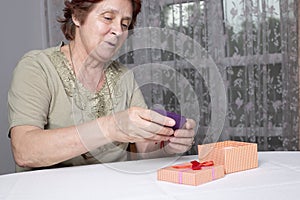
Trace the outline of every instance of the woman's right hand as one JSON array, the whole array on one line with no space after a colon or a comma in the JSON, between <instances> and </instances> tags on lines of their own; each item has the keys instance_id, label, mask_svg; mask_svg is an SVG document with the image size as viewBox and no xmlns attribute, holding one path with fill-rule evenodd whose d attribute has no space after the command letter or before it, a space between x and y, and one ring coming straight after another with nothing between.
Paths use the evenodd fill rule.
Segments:
<instances>
[{"instance_id":1,"label":"woman's right hand","mask_svg":"<svg viewBox=\"0 0 300 200\"><path fill-rule=\"evenodd\" d=\"M127 110L112 114L112 115L101 118L98 119L98 124L100 129L104 136L110 140L114 141L123 142L132 142L155 141L168 141L174 133L173 129L171 127L175 125L175 121L171 118L163 116L154 111L147 109L136 107L132 107Z\"/></svg>"}]
</instances>

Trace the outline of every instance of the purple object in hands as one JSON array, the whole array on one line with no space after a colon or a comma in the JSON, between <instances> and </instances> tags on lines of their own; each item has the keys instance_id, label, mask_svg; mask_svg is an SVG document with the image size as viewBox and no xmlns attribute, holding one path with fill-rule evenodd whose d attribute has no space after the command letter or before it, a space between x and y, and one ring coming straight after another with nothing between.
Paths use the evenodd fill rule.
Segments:
<instances>
[{"instance_id":1,"label":"purple object in hands","mask_svg":"<svg viewBox=\"0 0 300 200\"><path fill-rule=\"evenodd\" d=\"M170 117L171 118L175 120L176 124L172 127L174 131L175 130L182 128L185 123L186 123L186 119L185 117L173 112L171 112L161 109L152 109L155 111L164 116Z\"/></svg>"}]
</instances>

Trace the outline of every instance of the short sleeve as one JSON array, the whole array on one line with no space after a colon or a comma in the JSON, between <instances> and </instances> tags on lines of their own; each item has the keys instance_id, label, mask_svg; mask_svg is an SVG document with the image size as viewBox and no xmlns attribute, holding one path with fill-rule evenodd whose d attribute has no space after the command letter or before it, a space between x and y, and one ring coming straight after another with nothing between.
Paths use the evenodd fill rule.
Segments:
<instances>
[{"instance_id":1,"label":"short sleeve","mask_svg":"<svg viewBox=\"0 0 300 200\"><path fill-rule=\"evenodd\" d=\"M40 127L42 130L47 123L47 118L51 97L48 86L48 79L43 69L42 64L38 62L36 58L39 54L35 54L23 57L14 70L11 85L8 94L9 131L13 127L21 125L28 125Z\"/></svg>"}]
</instances>

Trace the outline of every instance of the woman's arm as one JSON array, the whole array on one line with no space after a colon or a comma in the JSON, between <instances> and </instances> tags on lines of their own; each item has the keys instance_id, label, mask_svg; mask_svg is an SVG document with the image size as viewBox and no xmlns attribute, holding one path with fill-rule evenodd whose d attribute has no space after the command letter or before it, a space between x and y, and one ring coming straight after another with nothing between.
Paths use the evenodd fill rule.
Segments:
<instances>
[{"instance_id":1,"label":"woman's arm","mask_svg":"<svg viewBox=\"0 0 300 200\"><path fill-rule=\"evenodd\" d=\"M41 167L50 166L77 156L104 145L113 141L124 142L168 141L173 133L173 130L165 127L174 125L174 120L163 116L153 111L136 107L132 107L127 110L103 117L97 119L80 125L64 128L48 130L43 130L34 126L16 126L11 129L11 140L14 157L18 165L24 167Z\"/></svg>"},{"instance_id":2,"label":"woman's arm","mask_svg":"<svg viewBox=\"0 0 300 200\"><path fill-rule=\"evenodd\" d=\"M64 128L49 130L43 130L34 126L16 126L11 129L11 141L13 154L17 164L22 167L41 167L50 166L72 158L87 152L88 150L86 145L90 148L104 145L110 142L101 132L97 125L97 121L96 120L83 124L76 127L75 126ZM88 135L88 138L80 138L84 135ZM83 144L83 141L84 141L90 144ZM79 129L81 132L80 136L78 133Z\"/></svg>"}]
</instances>

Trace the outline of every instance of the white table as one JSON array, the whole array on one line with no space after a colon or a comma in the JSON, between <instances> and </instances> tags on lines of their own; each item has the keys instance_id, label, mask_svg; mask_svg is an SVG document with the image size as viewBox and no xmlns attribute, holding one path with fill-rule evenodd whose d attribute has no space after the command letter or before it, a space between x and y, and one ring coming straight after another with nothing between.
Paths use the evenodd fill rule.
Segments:
<instances>
[{"instance_id":1,"label":"white table","mask_svg":"<svg viewBox=\"0 0 300 200\"><path fill-rule=\"evenodd\" d=\"M147 200L164 199L176 200L205 199L227 199L252 200L257 199L280 200L285 199L289 200L296 199L300 199L300 152L259 152L259 167L255 169L229 174L223 178L198 186L189 186L165 182L157 181L156 176L156 169L167 165L174 164L174 158L168 158L137 161L122 162L118 163L65 168L21 173L5 175L0 176L0 200L13 200L17 199L24 200L56 200L61 199L65 200L76 199L90 200L97 199L109 199L107 200L120 199L124 200L128 199ZM185 162L195 159L197 156L186 156L178 159L175 163Z\"/></svg>"}]
</instances>

